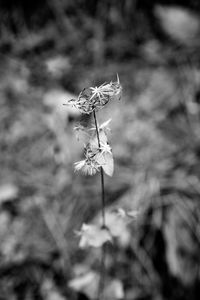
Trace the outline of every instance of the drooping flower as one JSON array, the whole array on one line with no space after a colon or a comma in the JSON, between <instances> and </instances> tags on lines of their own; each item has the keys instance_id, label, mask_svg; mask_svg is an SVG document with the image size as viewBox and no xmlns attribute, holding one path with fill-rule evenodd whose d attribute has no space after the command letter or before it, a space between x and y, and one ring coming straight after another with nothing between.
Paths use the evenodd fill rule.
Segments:
<instances>
[{"instance_id":1,"label":"drooping flower","mask_svg":"<svg viewBox=\"0 0 200 300\"><path fill-rule=\"evenodd\" d=\"M84 88L80 93L77 99L72 99L68 101L68 104L70 104L77 108L81 113L85 114L89 114L96 110L96 111L102 108L111 100L120 100L121 98L122 91L122 87L119 80L119 78L117 75L117 81L115 82L105 83L101 85L98 87L94 87Z\"/></svg>"}]
</instances>

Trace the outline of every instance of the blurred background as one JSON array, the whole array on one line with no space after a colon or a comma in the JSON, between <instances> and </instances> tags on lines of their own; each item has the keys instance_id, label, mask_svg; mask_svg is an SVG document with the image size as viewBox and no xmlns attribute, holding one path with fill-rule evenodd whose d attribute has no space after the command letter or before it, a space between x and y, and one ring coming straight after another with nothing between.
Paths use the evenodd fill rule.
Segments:
<instances>
[{"instance_id":1,"label":"blurred background","mask_svg":"<svg viewBox=\"0 0 200 300\"><path fill-rule=\"evenodd\" d=\"M74 172L74 162L81 160L83 156L83 144L77 141L73 129L81 120L87 125L91 120L80 115L75 109L62 104L77 96L83 88L116 80L117 72L123 88L122 101L110 103L97 115L101 123L112 117L110 141L113 150L115 169L113 178L105 177L107 221L114 231L114 243L107 245L105 299L151 300L191 300L200 298L199 272L200 258L200 212L199 208L200 188L200 127L200 4L198 0L139 0L76 0L0 0L0 221L0 300L33 300L96 299L100 269L99 250L78 248L79 239L75 232L80 230L82 224L98 222L101 204L99 175L88 177ZM113 211L119 208L129 211L139 210L138 219L125 222L113 216Z\"/></svg>"}]
</instances>

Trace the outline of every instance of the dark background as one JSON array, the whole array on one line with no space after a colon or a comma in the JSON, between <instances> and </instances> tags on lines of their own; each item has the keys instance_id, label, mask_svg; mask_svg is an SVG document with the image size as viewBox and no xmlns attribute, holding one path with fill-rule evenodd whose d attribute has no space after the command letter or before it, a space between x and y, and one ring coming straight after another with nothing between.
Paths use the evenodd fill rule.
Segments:
<instances>
[{"instance_id":1,"label":"dark background","mask_svg":"<svg viewBox=\"0 0 200 300\"><path fill-rule=\"evenodd\" d=\"M102 122L112 117L110 141L113 150L115 169L113 178L105 177L106 202L108 213L117 208L132 210L138 209L140 213L138 218L121 227L121 233L108 248L108 259L106 279L106 299L122 299L135 300L148 299L187 300L199 299L199 245L200 241L199 224L200 131L199 127L200 113L200 1L140 1L52 0L46 1L0 0L0 212L0 299L13 300L43 299L47 300L80 299L95 299L96 276L100 274L98 250L77 248L79 239L75 234L83 223L95 223L100 212L100 176L88 177L74 172L72 165L83 157L83 145L75 139L73 128L78 122L91 123L90 117L84 119L76 110L62 104L77 96L84 87L99 85L106 81L115 81L118 73L123 89L122 101L111 103L97 114ZM108 215L107 222L116 228L120 225L112 221ZM73 281L85 277L92 274L88 281ZM117 291L120 287L124 290L123 298Z\"/></svg>"}]
</instances>

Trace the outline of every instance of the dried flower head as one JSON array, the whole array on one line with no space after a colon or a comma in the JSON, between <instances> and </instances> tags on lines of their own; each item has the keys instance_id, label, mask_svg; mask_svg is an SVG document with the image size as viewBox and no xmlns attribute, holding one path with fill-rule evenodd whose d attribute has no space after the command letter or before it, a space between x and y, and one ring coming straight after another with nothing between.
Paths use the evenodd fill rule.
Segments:
<instances>
[{"instance_id":1,"label":"dried flower head","mask_svg":"<svg viewBox=\"0 0 200 300\"><path fill-rule=\"evenodd\" d=\"M94 175L99 171L100 165L93 159L84 159L86 160L82 160L75 163L75 171L83 171L81 172L85 175L90 175L90 176Z\"/></svg>"},{"instance_id":2,"label":"dried flower head","mask_svg":"<svg viewBox=\"0 0 200 300\"><path fill-rule=\"evenodd\" d=\"M88 175L95 175L100 169L102 167L104 171L107 175L112 176L113 174L114 168L114 164L113 159L112 150L109 144L108 145L107 137L105 132L108 122L109 121L107 121L100 126L101 130L99 131L100 145L100 147L98 143L97 135L93 133L89 136L89 140L85 146L84 149L84 153L85 159L75 163L75 171L81 171L83 174Z\"/></svg>"},{"instance_id":3,"label":"dried flower head","mask_svg":"<svg viewBox=\"0 0 200 300\"><path fill-rule=\"evenodd\" d=\"M80 93L77 99L72 99L67 102L71 104L78 109L81 113L85 114L89 114L93 112L94 110L98 110L102 108L111 100L120 100L121 98L122 88L119 79L118 75L117 77L117 81L115 82L105 83L101 85L98 87L94 87L84 88Z\"/></svg>"}]
</instances>

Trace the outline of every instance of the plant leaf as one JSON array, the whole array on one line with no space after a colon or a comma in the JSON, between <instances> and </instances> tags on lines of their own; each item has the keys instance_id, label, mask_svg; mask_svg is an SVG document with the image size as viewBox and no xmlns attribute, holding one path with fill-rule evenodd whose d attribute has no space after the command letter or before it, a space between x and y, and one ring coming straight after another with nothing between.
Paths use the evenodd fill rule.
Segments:
<instances>
[{"instance_id":1,"label":"plant leaf","mask_svg":"<svg viewBox=\"0 0 200 300\"><path fill-rule=\"evenodd\" d=\"M92 148L97 149L99 148L98 141L96 133L95 134L90 140L89 143L91 147ZM107 137L104 131L102 129L100 132L99 130L99 135L100 143L107 143Z\"/></svg>"},{"instance_id":2,"label":"plant leaf","mask_svg":"<svg viewBox=\"0 0 200 300\"><path fill-rule=\"evenodd\" d=\"M112 153L106 152L102 153L100 153L96 155L96 161L97 161L99 165L101 165L105 173L106 174L111 177L112 177L114 170L114 162Z\"/></svg>"}]
</instances>

